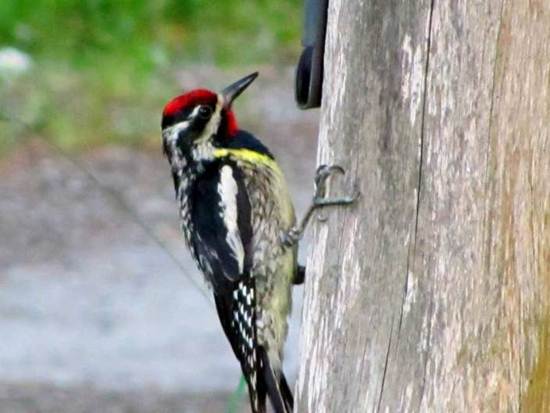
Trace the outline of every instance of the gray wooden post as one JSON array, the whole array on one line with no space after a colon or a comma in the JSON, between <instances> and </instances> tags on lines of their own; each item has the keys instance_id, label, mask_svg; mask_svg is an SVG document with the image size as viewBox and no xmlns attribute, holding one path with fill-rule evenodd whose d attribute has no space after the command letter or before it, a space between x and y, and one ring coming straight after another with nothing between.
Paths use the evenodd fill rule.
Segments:
<instances>
[{"instance_id":1,"label":"gray wooden post","mask_svg":"<svg viewBox=\"0 0 550 413\"><path fill-rule=\"evenodd\" d=\"M302 363L296 388L297 412L550 412L550 2L546 0L410 1L380 0L330 0L318 163L340 164L349 171L344 179L332 181L331 195L351 191L357 181L363 196L355 207L327 211L329 221L314 224L314 247L308 258L301 345Z\"/></svg>"}]
</instances>

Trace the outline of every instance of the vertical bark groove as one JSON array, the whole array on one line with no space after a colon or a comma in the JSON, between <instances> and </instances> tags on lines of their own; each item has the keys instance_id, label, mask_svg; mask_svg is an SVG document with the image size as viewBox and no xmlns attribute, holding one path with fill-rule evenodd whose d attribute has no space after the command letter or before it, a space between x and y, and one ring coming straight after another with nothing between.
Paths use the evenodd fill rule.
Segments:
<instances>
[{"instance_id":1,"label":"vertical bark groove","mask_svg":"<svg viewBox=\"0 0 550 413\"><path fill-rule=\"evenodd\" d=\"M379 397L376 411L379 413L380 412L383 393L388 364L389 360L390 351L392 346L393 330L393 318L392 320L392 326L390 332L385 359L384 364L384 369L383 371L381 384L380 393Z\"/></svg>"},{"instance_id":2,"label":"vertical bark groove","mask_svg":"<svg viewBox=\"0 0 550 413\"><path fill-rule=\"evenodd\" d=\"M480 0L454 2L379 0L357 1L331 0L329 7L323 99L319 145L319 163L342 164L348 171L343 182L335 181L330 194L346 192L358 181L362 197L354 207L327 210L328 222L314 224L314 247L307 264L301 348L302 359L296 395L297 412L371 412L550 411L550 276L550 162L550 3L539 0Z\"/></svg>"}]
</instances>

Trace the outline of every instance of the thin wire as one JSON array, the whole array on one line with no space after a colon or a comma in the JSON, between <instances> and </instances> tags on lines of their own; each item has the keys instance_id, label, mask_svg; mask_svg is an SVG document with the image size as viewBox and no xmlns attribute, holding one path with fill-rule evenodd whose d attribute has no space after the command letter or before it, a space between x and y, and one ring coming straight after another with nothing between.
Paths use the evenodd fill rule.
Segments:
<instances>
[{"instance_id":1,"label":"thin wire","mask_svg":"<svg viewBox=\"0 0 550 413\"><path fill-rule=\"evenodd\" d=\"M243 396L245 392L246 383L244 375L241 375L239 382L236 388L229 398L226 409L226 413L237 413L241 405Z\"/></svg>"},{"instance_id":2,"label":"thin wire","mask_svg":"<svg viewBox=\"0 0 550 413\"><path fill-rule=\"evenodd\" d=\"M210 295L204 288L195 278L191 276L187 270L167 245L154 231L146 222L142 220L138 213L132 208L128 204L114 189L104 183L85 165L56 144L35 133L32 127L27 123L22 120L15 117L11 117L0 111L0 121L12 122L20 125L28 132L36 136L56 151L59 155L78 169L103 193L116 203L120 210L127 214L160 249L173 261L183 274L201 293L211 306L213 304Z\"/></svg>"}]
</instances>

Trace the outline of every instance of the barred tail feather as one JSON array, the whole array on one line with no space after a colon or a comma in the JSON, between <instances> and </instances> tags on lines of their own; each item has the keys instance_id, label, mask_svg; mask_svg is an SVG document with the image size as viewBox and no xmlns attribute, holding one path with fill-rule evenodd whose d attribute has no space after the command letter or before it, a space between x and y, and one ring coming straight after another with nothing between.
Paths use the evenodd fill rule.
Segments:
<instances>
[{"instance_id":1,"label":"barred tail feather","mask_svg":"<svg viewBox=\"0 0 550 413\"><path fill-rule=\"evenodd\" d=\"M264 388L276 413L292 413L293 407L293 396L282 371L275 372L270 363L267 353L263 347L259 347L259 351L261 371L259 375L259 381L263 382L260 387ZM263 395L264 405L265 410L265 392Z\"/></svg>"},{"instance_id":2,"label":"barred tail feather","mask_svg":"<svg viewBox=\"0 0 550 413\"><path fill-rule=\"evenodd\" d=\"M258 343L256 330L255 293L255 285L253 277L243 277L239 282L235 284L229 294L214 294L215 300L220 320L234 352L241 365L241 368L247 383L252 413L266 413L266 401L268 397L275 413L292 413L293 407L293 399L291 391L282 372L279 368L274 369L269 359L266 349Z\"/></svg>"},{"instance_id":3,"label":"barred tail feather","mask_svg":"<svg viewBox=\"0 0 550 413\"><path fill-rule=\"evenodd\" d=\"M287 382L283 372L281 370L280 376L279 387L281 391L282 396L286 406L289 412L293 412L294 400L293 395L291 390Z\"/></svg>"},{"instance_id":4,"label":"barred tail feather","mask_svg":"<svg viewBox=\"0 0 550 413\"><path fill-rule=\"evenodd\" d=\"M249 395L250 399L250 404L252 413L266 413L266 398L267 392L264 380L259 376L256 383L252 383L251 380L257 377L251 378L247 378Z\"/></svg>"}]
</instances>

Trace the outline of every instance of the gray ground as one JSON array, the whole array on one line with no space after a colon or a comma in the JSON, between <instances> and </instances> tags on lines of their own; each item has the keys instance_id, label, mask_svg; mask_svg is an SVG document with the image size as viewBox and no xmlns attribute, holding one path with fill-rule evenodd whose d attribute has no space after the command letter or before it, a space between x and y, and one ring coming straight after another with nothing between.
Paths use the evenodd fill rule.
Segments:
<instances>
[{"instance_id":1,"label":"gray ground","mask_svg":"<svg viewBox=\"0 0 550 413\"><path fill-rule=\"evenodd\" d=\"M203 283L184 248L178 229L176 208L167 166L159 151L152 153L108 146L70 159L37 138L22 145L0 163L0 412L219 412L225 408L228 394L236 387L240 373L222 333L207 292L198 288ZM315 153L316 112L299 112L292 101L292 73L266 70L238 109L242 125L259 134L278 157L287 175L298 211L303 211L311 195ZM291 378L295 377L297 362L297 336L300 308L296 305L288 344L286 369ZM181 73L182 86L191 86L196 82L204 84L211 74L202 71L199 76ZM298 287L295 294L298 298L302 292Z\"/></svg>"}]
</instances>

